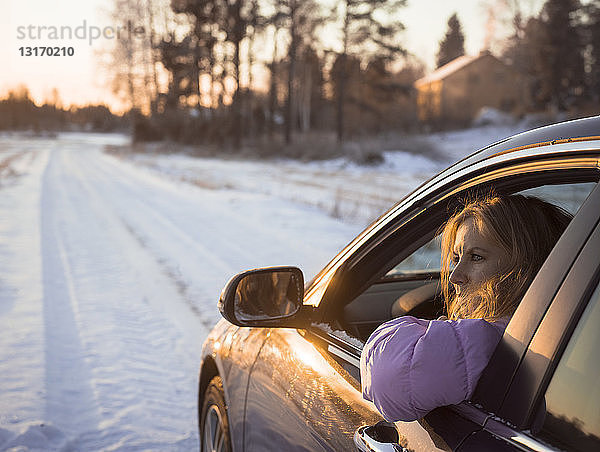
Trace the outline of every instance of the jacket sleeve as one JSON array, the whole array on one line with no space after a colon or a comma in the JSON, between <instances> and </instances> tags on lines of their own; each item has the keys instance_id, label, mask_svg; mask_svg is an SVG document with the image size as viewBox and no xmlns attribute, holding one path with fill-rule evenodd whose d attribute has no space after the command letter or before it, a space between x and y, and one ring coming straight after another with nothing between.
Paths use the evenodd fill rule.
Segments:
<instances>
[{"instance_id":1,"label":"jacket sleeve","mask_svg":"<svg viewBox=\"0 0 600 452\"><path fill-rule=\"evenodd\" d=\"M405 316L383 324L368 339L361 356L361 377L363 397L373 403L388 421L409 421L420 419L436 407L459 403L471 397L480 376L502 335L503 326L493 325L481 319L447 320L423 320Z\"/></svg>"}]
</instances>

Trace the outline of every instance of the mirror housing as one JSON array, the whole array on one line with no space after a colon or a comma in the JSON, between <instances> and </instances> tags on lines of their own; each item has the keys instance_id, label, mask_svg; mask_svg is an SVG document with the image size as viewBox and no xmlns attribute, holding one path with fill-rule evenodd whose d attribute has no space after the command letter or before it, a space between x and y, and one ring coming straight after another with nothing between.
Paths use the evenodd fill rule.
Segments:
<instances>
[{"instance_id":1,"label":"mirror housing","mask_svg":"<svg viewBox=\"0 0 600 452\"><path fill-rule=\"evenodd\" d=\"M304 278L301 270L296 267L266 267L243 272L232 277L222 290L218 304L219 309L223 317L235 325L246 327L300 327L305 326L312 311L312 306L303 306L304 286Z\"/></svg>"}]
</instances>

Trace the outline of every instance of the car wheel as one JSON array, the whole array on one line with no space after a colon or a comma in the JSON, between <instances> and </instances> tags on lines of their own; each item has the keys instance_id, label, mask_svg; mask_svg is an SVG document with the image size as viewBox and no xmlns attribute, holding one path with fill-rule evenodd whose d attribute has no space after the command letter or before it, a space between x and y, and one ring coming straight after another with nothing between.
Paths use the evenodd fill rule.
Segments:
<instances>
[{"instance_id":1,"label":"car wheel","mask_svg":"<svg viewBox=\"0 0 600 452\"><path fill-rule=\"evenodd\" d=\"M202 452L231 452L231 443L229 433L229 428L224 397L222 381L221 377L217 376L210 381L205 393L201 414L201 424L200 439Z\"/></svg>"}]
</instances>

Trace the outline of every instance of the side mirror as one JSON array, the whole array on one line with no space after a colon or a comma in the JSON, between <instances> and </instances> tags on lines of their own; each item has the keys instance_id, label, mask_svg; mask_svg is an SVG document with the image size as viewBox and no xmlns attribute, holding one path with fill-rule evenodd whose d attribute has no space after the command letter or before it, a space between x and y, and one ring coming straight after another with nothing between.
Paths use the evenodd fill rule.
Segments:
<instances>
[{"instance_id":1,"label":"side mirror","mask_svg":"<svg viewBox=\"0 0 600 452\"><path fill-rule=\"evenodd\" d=\"M240 326L269 327L298 327L306 320L304 315L309 307L303 307L304 285L304 279L301 270L295 267L270 267L246 271L235 276L227 283L222 292L219 300L218 307L223 317L233 324Z\"/></svg>"}]
</instances>

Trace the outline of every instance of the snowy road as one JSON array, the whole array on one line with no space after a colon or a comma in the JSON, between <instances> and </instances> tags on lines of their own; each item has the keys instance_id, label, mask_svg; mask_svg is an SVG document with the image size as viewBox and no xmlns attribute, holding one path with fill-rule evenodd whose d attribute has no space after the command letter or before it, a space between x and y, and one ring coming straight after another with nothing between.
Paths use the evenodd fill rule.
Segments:
<instances>
[{"instance_id":1,"label":"snowy road","mask_svg":"<svg viewBox=\"0 0 600 452\"><path fill-rule=\"evenodd\" d=\"M215 305L221 287L232 274L248 268L270 265L297 265L309 279L373 218L447 163L401 152L387 153L381 167L358 167L342 160L318 163L225 161L173 155L116 155L104 153L105 144L122 145L124 136L64 134L55 139L36 139L18 135L0 135L0 450L29 451L93 451L128 450L185 451L198 449L196 394L200 346L210 328L220 318ZM474 148L511 133L499 127L432 136L453 162Z\"/></svg>"},{"instance_id":2,"label":"snowy road","mask_svg":"<svg viewBox=\"0 0 600 452\"><path fill-rule=\"evenodd\" d=\"M336 220L314 207L293 204L266 194L228 190L209 190L167 180L102 152L104 142L115 137L66 135L57 140L0 138L0 307L0 449L37 450L197 450L196 390L200 345L217 318L216 297L228 277L242 269L265 265L289 264L302 266L310 276L361 229Z\"/></svg>"}]
</instances>

